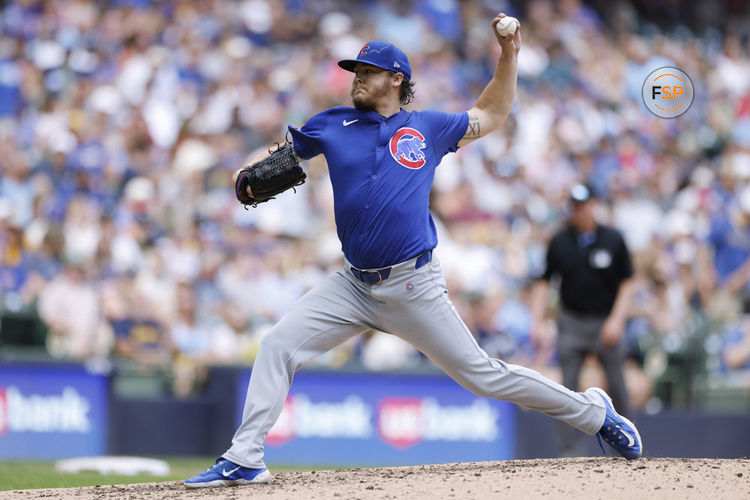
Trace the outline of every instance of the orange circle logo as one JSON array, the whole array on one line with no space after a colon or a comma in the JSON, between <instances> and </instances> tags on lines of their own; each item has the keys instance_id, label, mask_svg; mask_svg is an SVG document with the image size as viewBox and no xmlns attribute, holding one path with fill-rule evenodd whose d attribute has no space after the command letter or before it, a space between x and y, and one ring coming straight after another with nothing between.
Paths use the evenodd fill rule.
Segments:
<instances>
[{"instance_id":1,"label":"orange circle logo","mask_svg":"<svg viewBox=\"0 0 750 500\"><path fill-rule=\"evenodd\" d=\"M676 67L663 67L651 72L644 82L642 89L642 96L644 104L649 111L662 118L675 118L685 113L690 107L693 101L694 91L692 82L686 73Z\"/></svg>"}]
</instances>

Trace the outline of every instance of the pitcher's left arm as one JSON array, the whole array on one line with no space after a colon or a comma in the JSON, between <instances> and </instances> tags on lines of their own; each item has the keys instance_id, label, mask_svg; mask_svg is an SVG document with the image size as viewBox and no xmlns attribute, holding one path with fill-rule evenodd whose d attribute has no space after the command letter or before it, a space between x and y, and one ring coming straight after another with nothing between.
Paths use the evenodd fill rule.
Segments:
<instances>
[{"instance_id":1,"label":"pitcher's left arm","mask_svg":"<svg viewBox=\"0 0 750 500\"><path fill-rule=\"evenodd\" d=\"M521 44L520 25L512 36L500 36L496 30L496 24L506 15L501 13L492 22L492 29L502 49L502 53L492 79L485 88L473 107L468 112L469 121L466 132L462 139L458 142L458 146L463 146L497 129L503 124L510 112L515 97L517 76L517 56Z\"/></svg>"}]
</instances>

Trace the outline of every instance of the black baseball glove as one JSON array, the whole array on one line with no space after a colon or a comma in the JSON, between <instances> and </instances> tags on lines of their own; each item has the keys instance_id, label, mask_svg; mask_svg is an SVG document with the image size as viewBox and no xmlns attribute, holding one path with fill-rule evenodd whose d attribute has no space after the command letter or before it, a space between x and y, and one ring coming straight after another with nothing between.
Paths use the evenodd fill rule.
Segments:
<instances>
[{"instance_id":1,"label":"black baseball glove","mask_svg":"<svg viewBox=\"0 0 750 500\"><path fill-rule=\"evenodd\" d=\"M244 168L240 171L235 183L236 195L238 199L247 209L247 205L257 206L257 204L273 199L277 194L304 183L306 176L300 165L292 143L287 140L284 144L278 145L277 149L270 152L270 156ZM248 195L247 190L248 185L253 196Z\"/></svg>"}]
</instances>

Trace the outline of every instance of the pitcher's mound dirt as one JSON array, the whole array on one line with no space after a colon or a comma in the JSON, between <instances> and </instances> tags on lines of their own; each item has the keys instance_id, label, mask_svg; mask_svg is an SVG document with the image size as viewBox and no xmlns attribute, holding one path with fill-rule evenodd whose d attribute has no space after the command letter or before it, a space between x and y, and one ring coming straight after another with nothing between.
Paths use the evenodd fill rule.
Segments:
<instances>
[{"instance_id":1,"label":"pitcher's mound dirt","mask_svg":"<svg viewBox=\"0 0 750 500\"><path fill-rule=\"evenodd\" d=\"M0 498L24 499L39 498L111 499L251 498L320 500L377 499L462 499L512 498L527 499L582 498L587 500L644 499L750 499L750 459L642 459L630 462L620 458L572 458L450 464L405 467L333 470L276 474L271 484L216 489L186 490L181 483L175 482L5 492Z\"/></svg>"}]
</instances>

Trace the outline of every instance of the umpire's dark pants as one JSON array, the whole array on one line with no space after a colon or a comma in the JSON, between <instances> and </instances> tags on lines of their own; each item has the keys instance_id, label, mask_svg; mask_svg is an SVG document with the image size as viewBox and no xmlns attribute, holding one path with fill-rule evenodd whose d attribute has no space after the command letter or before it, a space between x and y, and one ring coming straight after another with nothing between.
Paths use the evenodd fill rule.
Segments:
<instances>
[{"instance_id":1,"label":"umpire's dark pants","mask_svg":"<svg viewBox=\"0 0 750 500\"><path fill-rule=\"evenodd\" d=\"M611 348L604 346L600 339L600 332L603 325L606 320L606 316L594 316L584 315L564 309L558 314L558 351L564 386L574 391L579 391L578 383L580 372L586 357L589 353L596 353L603 367L608 385L607 390L618 413L630 417L629 399L624 380L623 369L623 364L625 357L625 346L623 341ZM564 428L561 435L563 454L570 455L575 455L581 452L577 444L579 433Z\"/></svg>"}]
</instances>

